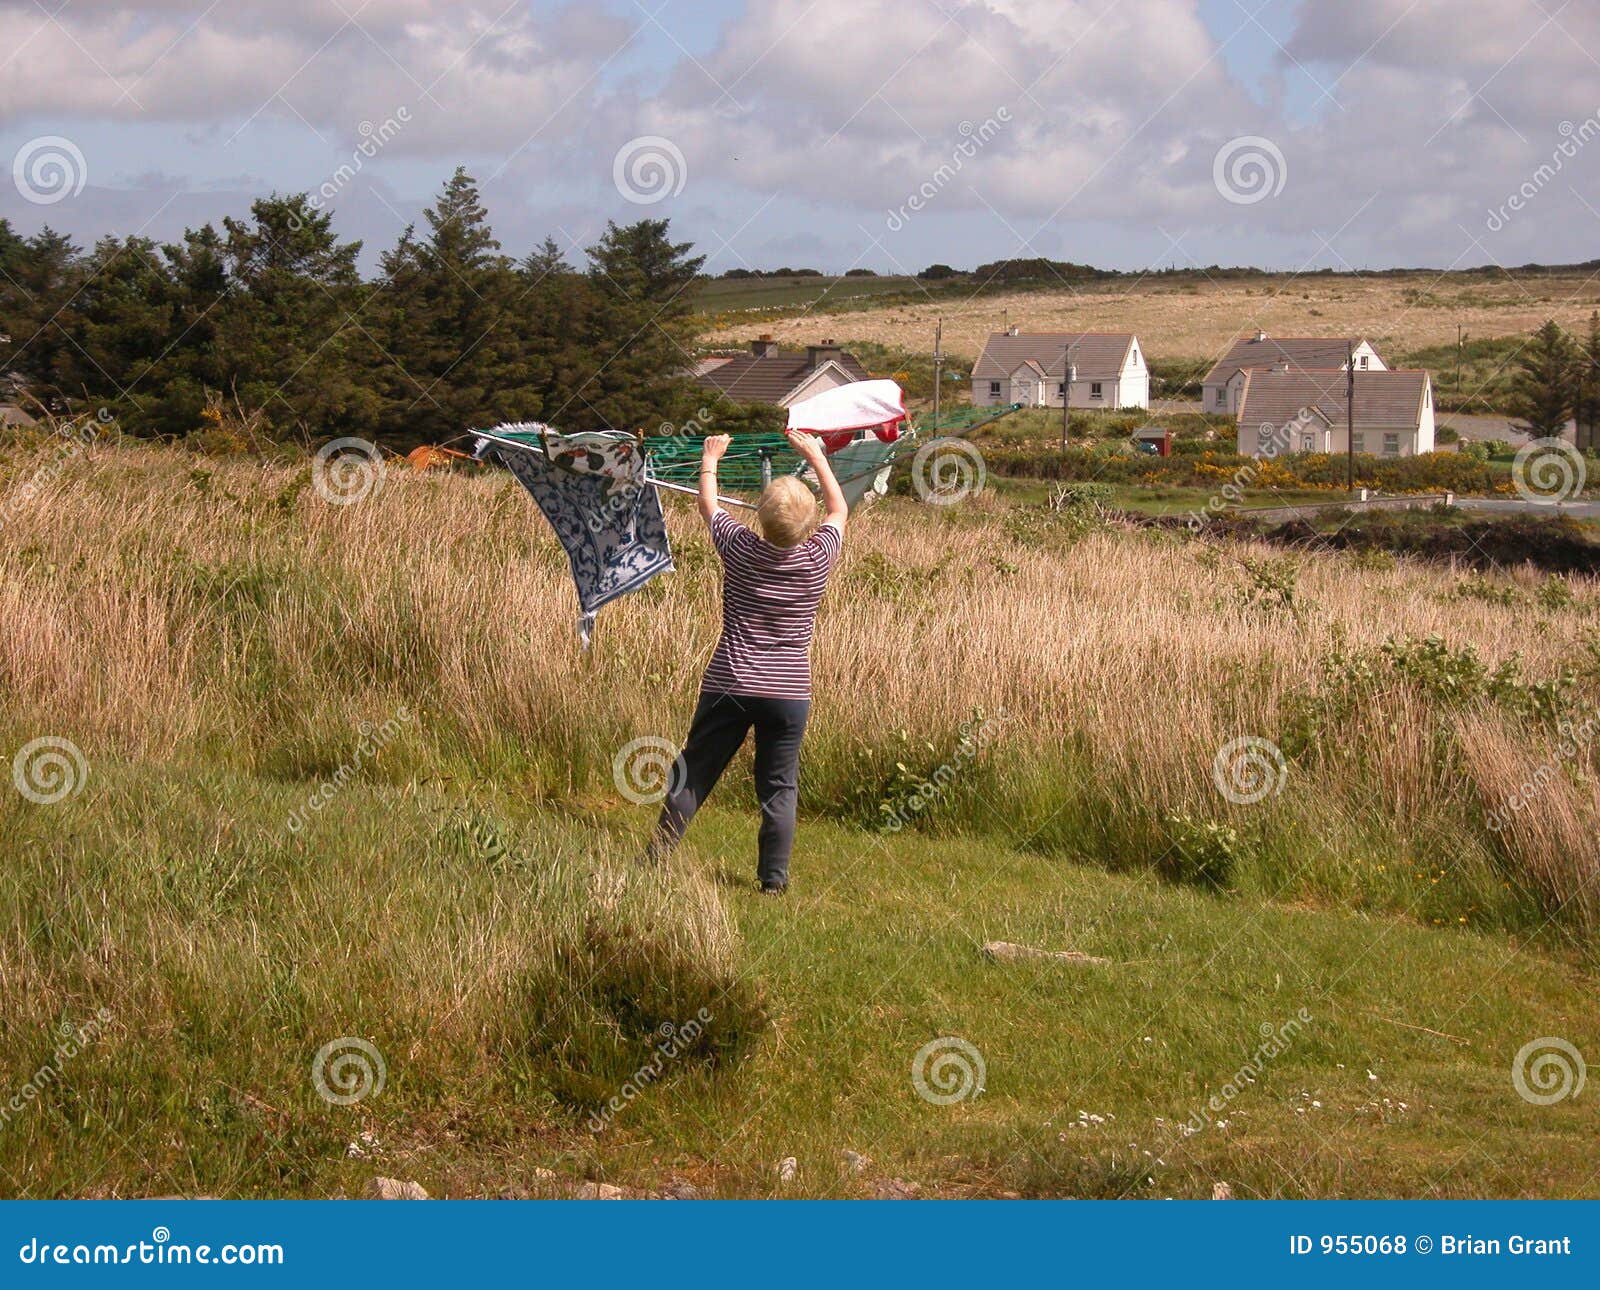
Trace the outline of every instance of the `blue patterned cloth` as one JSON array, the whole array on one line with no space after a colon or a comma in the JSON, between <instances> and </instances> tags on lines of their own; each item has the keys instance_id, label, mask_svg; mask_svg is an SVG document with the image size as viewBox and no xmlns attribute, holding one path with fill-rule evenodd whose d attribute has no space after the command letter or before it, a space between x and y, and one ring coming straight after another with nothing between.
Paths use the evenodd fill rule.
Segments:
<instances>
[{"instance_id":1,"label":"blue patterned cloth","mask_svg":"<svg viewBox=\"0 0 1600 1290\"><path fill-rule=\"evenodd\" d=\"M648 476L644 455L632 437L603 435L559 435L551 431L543 438L549 454L479 441L479 456L491 456L504 464L532 496L569 557L580 610L578 629L584 649L588 647L597 610L609 601L640 588L657 575L674 569L660 497ZM541 428L520 423L503 429L524 432Z\"/></svg>"}]
</instances>

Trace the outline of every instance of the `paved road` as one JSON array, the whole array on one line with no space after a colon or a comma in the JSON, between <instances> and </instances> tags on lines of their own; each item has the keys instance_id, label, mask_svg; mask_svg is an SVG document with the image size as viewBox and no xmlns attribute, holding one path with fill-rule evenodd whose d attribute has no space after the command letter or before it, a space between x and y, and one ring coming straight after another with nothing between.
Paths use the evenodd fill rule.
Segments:
<instances>
[{"instance_id":1,"label":"paved road","mask_svg":"<svg viewBox=\"0 0 1600 1290\"><path fill-rule=\"evenodd\" d=\"M1505 514L1525 513L1543 515L1565 514L1580 519L1600 519L1600 501L1577 501L1555 504L1531 502L1516 498L1494 498L1458 497L1455 505L1466 510Z\"/></svg>"}]
</instances>

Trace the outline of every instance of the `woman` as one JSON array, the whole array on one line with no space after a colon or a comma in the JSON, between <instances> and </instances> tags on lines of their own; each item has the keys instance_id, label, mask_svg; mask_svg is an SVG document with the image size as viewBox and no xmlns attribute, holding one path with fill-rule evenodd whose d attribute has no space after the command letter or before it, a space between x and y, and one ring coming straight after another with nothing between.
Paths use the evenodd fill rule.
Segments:
<instances>
[{"instance_id":1,"label":"woman","mask_svg":"<svg viewBox=\"0 0 1600 1290\"><path fill-rule=\"evenodd\" d=\"M755 734L755 779L760 811L758 878L762 893L781 896L788 888L788 867L795 829L799 750L811 702L810 649L816 610L840 553L849 508L818 439L790 430L788 441L817 476L825 515L817 527L817 503L808 487L793 475L774 479L763 491L756 505L760 536L729 516L718 503L717 470L731 437L721 434L705 438L698 487L698 506L724 567L722 633L704 676L688 739L675 766L650 853L662 857L674 846L753 726Z\"/></svg>"}]
</instances>

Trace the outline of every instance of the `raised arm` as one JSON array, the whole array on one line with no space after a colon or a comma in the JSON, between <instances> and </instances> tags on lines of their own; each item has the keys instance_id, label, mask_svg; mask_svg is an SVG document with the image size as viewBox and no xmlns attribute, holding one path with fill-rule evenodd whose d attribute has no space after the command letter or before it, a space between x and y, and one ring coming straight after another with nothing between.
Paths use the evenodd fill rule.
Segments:
<instances>
[{"instance_id":1,"label":"raised arm","mask_svg":"<svg viewBox=\"0 0 1600 1290\"><path fill-rule=\"evenodd\" d=\"M718 463L730 444L730 436L723 434L709 436L704 439L698 482L698 511L708 524L720 507L718 496Z\"/></svg>"},{"instance_id":2,"label":"raised arm","mask_svg":"<svg viewBox=\"0 0 1600 1290\"><path fill-rule=\"evenodd\" d=\"M790 430L786 434L791 446L812 469L817 478L825 513L823 523L831 523L843 531L848 518L849 508L819 439L803 432Z\"/></svg>"}]
</instances>

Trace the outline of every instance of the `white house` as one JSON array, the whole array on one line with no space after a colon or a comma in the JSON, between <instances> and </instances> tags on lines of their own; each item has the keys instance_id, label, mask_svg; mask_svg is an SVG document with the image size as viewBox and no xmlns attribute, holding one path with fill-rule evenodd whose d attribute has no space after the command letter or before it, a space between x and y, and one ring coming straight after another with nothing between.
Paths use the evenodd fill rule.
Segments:
<instances>
[{"instance_id":1,"label":"white house","mask_svg":"<svg viewBox=\"0 0 1600 1290\"><path fill-rule=\"evenodd\" d=\"M1344 454L1351 446L1347 437L1348 379L1344 369L1293 370L1286 364L1244 369L1237 413L1238 452L1242 455L1271 456L1305 452ZM1385 456L1406 456L1435 450L1435 419L1430 374L1424 370L1356 369L1354 389L1354 452Z\"/></svg>"},{"instance_id":2,"label":"white house","mask_svg":"<svg viewBox=\"0 0 1600 1290\"><path fill-rule=\"evenodd\" d=\"M782 351L769 334L751 342L748 353L700 360L690 378L703 388L718 391L736 402L769 403L785 407L837 386L869 379L868 373L856 358L829 340L806 347L805 353Z\"/></svg>"},{"instance_id":3,"label":"white house","mask_svg":"<svg viewBox=\"0 0 1600 1290\"><path fill-rule=\"evenodd\" d=\"M1027 406L1061 407L1069 396L1071 408L1098 408L1149 407L1150 392L1149 371L1136 335L1129 333L1024 333L1015 327L989 336L972 372L971 401L979 407L1019 402ZM1072 374L1070 394L1064 372L1070 351Z\"/></svg>"},{"instance_id":4,"label":"white house","mask_svg":"<svg viewBox=\"0 0 1600 1290\"><path fill-rule=\"evenodd\" d=\"M1255 368L1286 364L1293 371L1343 370L1352 351L1357 371L1386 371L1385 364L1368 341L1359 337L1272 337L1259 329L1254 335L1237 340L1205 376L1202 383L1202 410L1208 413L1236 414L1245 371Z\"/></svg>"}]
</instances>

